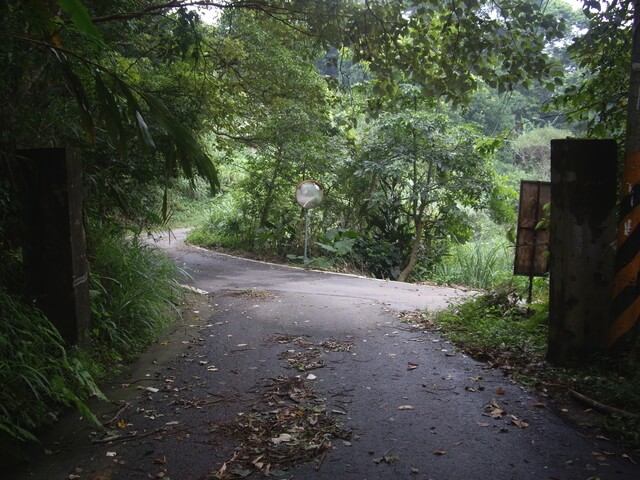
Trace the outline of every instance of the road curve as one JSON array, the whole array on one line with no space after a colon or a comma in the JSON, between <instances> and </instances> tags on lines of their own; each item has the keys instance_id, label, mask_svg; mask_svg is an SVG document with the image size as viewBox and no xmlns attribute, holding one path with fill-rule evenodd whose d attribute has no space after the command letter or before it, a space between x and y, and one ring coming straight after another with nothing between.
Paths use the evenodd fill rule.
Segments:
<instances>
[{"instance_id":1,"label":"road curve","mask_svg":"<svg viewBox=\"0 0 640 480\"><path fill-rule=\"evenodd\" d=\"M183 244L188 229L178 229L154 237L154 242L176 260L176 261L189 276L186 281L210 293L225 291L252 289L261 289L292 294L324 296L357 300L366 300L379 303L395 310L434 310L444 308L452 302L469 295L469 291L446 287L413 284L367 278L353 275L308 270L301 268L267 263L232 256Z\"/></svg>"}]
</instances>

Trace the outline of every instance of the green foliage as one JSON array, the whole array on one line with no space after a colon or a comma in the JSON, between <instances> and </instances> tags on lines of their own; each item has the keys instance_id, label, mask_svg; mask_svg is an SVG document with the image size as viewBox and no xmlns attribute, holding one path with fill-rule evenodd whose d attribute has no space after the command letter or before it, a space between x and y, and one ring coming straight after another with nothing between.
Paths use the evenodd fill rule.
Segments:
<instances>
[{"instance_id":1,"label":"green foliage","mask_svg":"<svg viewBox=\"0 0 640 480\"><path fill-rule=\"evenodd\" d=\"M513 272L513 254L506 241L498 242L477 241L463 244L457 243L453 244L445 260L438 263L433 273L433 280L438 282L484 289L493 287L502 282Z\"/></svg>"},{"instance_id":2,"label":"green foliage","mask_svg":"<svg viewBox=\"0 0 640 480\"><path fill-rule=\"evenodd\" d=\"M354 174L363 178L368 185L368 196L360 199L360 211L368 224L369 229L388 242L397 243L403 258L399 278L404 280L411 271L421 248L428 247L440 238L451 236L468 239L467 216L462 208L479 208L487 204L494 180L493 172L484 152L477 148L474 142L475 132L469 127L452 124L447 117L428 107L419 107L415 98L413 108L397 113L383 113L365 132L362 140L361 155L355 162ZM399 96L398 101L410 101L411 97ZM361 197L361 191L352 193Z\"/></svg>"},{"instance_id":3,"label":"green foliage","mask_svg":"<svg viewBox=\"0 0 640 480\"><path fill-rule=\"evenodd\" d=\"M91 394L104 398L83 364L79 361L76 350L68 350L55 327L35 308L20 298L11 295L0 285L0 376L3 387L0 391L0 446L5 454L19 457L25 442L37 440L33 433L44 425L54 421L62 406L75 406L85 417L99 424L84 402Z\"/></svg>"},{"instance_id":4,"label":"green foliage","mask_svg":"<svg viewBox=\"0 0 640 480\"><path fill-rule=\"evenodd\" d=\"M256 235L256 221L247 217L243 211L244 207L243 200L239 198L241 191L234 191L215 197L211 203L207 218L189 232L187 239L189 243L207 248L220 247L236 250L252 251L255 247Z\"/></svg>"},{"instance_id":5,"label":"green foliage","mask_svg":"<svg viewBox=\"0 0 640 480\"><path fill-rule=\"evenodd\" d=\"M515 2L499 3L482 1L466 2L441 2L433 0L426 2L370 2L364 11L354 11L347 20L354 43L355 60L369 62L373 73L378 80L374 94L392 96L397 87L398 71L411 71L412 82L420 87L424 96L435 98L448 98L458 102L466 100L480 78L501 91L511 90L519 83L530 86L532 77L543 77L551 88L562 73L546 54L546 43L562 37L565 25L562 19L546 12L542 6L534 2Z\"/></svg>"},{"instance_id":6,"label":"green foliage","mask_svg":"<svg viewBox=\"0 0 640 480\"><path fill-rule=\"evenodd\" d=\"M397 279L400 273L400 269L403 258L402 253L399 249L397 243L393 243L387 240L368 233L359 238L355 246L355 250L359 262L357 265L359 270L364 272L377 278L386 279Z\"/></svg>"},{"instance_id":7,"label":"green foliage","mask_svg":"<svg viewBox=\"0 0 640 480\"><path fill-rule=\"evenodd\" d=\"M356 263L354 259L354 247L358 239L358 233L352 230L348 230L336 228L331 228L317 240L316 245L325 254L321 256L315 256L307 261L307 266L323 269L342 269L351 267ZM293 260L295 259L305 258L294 255L289 255L286 257Z\"/></svg>"},{"instance_id":8,"label":"green foliage","mask_svg":"<svg viewBox=\"0 0 640 480\"><path fill-rule=\"evenodd\" d=\"M91 339L98 355L111 362L123 359L128 360L133 358L156 337L160 329L174 319L175 303L180 297L177 268L172 261L154 250L137 236L127 236L123 230L94 223L90 229L90 241L89 246L91 270L90 285L92 313L92 326Z\"/></svg>"},{"instance_id":9,"label":"green foliage","mask_svg":"<svg viewBox=\"0 0 640 480\"><path fill-rule=\"evenodd\" d=\"M357 231L333 228L327 231L317 242L317 245L324 250L338 257L344 256L351 253L358 237Z\"/></svg>"},{"instance_id":10,"label":"green foliage","mask_svg":"<svg viewBox=\"0 0 640 480\"><path fill-rule=\"evenodd\" d=\"M579 126L585 127L588 136L594 138L615 138L622 146L624 142L630 73L633 14L633 2L591 2L586 2L584 11L588 19L588 29L576 37L567 50L579 68L571 74L562 93L556 98L555 106L564 110L570 121Z\"/></svg>"},{"instance_id":11,"label":"green foliage","mask_svg":"<svg viewBox=\"0 0 640 480\"><path fill-rule=\"evenodd\" d=\"M200 180L193 181L189 181L182 179L177 179L168 191L167 202L167 225L169 228L188 227L204 224L209 217L216 201L215 197L211 195L210 191L204 181Z\"/></svg>"},{"instance_id":12,"label":"green foliage","mask_svg":"<svg viewBox=\"0 0 640 480\"><path fill-rule=\"evenodd\" d=\"M528 365L534 365L544 360L546 354L547 312L546 307L531 309L521 303L521 298L508 283L489 292L436 314L435 324L442 327L446 336L478 358L491 361L496 366L522 367L526 369Z\"/></svg>"}]
</instances>

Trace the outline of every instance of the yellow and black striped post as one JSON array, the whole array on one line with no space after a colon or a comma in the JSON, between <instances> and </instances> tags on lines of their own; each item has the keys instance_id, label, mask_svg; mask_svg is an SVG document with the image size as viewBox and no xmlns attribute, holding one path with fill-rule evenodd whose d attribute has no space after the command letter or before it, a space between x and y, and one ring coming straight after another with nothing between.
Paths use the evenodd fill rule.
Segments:
<instances>
[{"instance_id":1,"label":"yellow and black striped post","mask_svg":"<svg viewBox=\"0 0 640 480\"><path fill-rule=\"evenodd\" d=\"M613 319L609 333L609 346L613 347L619 343L626 337L634 332L637 327L640 316L640 175L640 152L634 152L626 158L622 183L623 195L620 206L620 217L617 238L616 272L614 280L613 293Z\"/></svg>"},{"instance_id":2,"label":"yellow and black striped post","mask_svg":"<svg viewBox=\"0 0 640 480\"><path fill-rule=\"evenodd\" d=\"M640 0L634 0L632 52L627 113L627 125L625 151L625 162L621 187L621 197L617 244L616 267L613 290L613 316L609 331L608 343L610 348L622 346L626 339L631 339L638 334L640 311L640 111Z\"/></svg>"}]
</instances>

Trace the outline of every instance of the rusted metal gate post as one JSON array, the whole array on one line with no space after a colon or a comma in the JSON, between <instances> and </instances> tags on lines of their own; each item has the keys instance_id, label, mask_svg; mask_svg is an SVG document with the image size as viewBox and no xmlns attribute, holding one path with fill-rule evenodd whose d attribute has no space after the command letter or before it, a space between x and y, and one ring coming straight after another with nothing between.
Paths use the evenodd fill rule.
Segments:
<instances>
[{"instance_id":1,"label":"rusted metal gate post","mask_svg":"<svg viewBox=\"0 0 640 480\"><path fill-rule=\"evenodd\" d=\"M556 364L568 364L598 350L606 348L610 318L611 296L613 276L616 215L616 143L612 140L551 140L551 193L549 330L548 359Z\"/></svg>"},{"instance_id":2,"label":"rusted metal gate post","mask_svg":"<svg viewBox=\"0 0 640 480\"><path fill-rule=\"evenodd\" d=\"M23 234L23 253L27 290L38 306L58 329L65 340L71 344L82 344L88 331L90 314L88 272L83 216L82 172L79 151L75 149L54 148L22 150L15 153L22 166L21 199L24 229Z\"/></svg>"}]
</instances>

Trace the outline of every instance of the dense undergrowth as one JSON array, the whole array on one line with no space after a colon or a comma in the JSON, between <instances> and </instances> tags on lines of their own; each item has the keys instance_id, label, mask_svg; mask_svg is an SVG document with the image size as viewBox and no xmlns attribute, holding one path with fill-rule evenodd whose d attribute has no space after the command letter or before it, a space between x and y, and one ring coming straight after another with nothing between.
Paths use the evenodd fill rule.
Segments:
<instances>
[{"instance_id":1,"label":"dense undergrowth","mask_svg":"<svg viewBox=\"0 0 640 480\"><path fill-rule=\"evenodd\" d=\"M17 457L21 455L21 444L28 441L36 441L36 432L39 427L55 420L62 407L76 406L86 418L94 419L84 401L88 395L102 396L86 366L80 359L77 349L67 349L58 331L41 312L21 299L9 294L4 288L0 288L0 316L3 320L0 324L0 381L3 387L0 391L0 448L6 455Z\"/></svg>"},{"instance_id":2,"label":"dense undergrowth","mask_svg":"<svg viewBox=\"0 0 640 480\"><path fill-rule=\"evenodd\" d=\"M640 447L640 360L627 356L618 358L602 354L593 356L572 368L560 368L552 366L546 361L548 326L548 303L525 305L513 285L498 288L440 312L423 316L419 322L422 327L426 326L436 330L475 358L485 361L497 368L502 368L520 382L532 389L556 399L566 399L575 391L601 404L618 409L626 413L601 414L599 418L600 427L619 442L636 448Z\"/></svg>"},{"instance_id":3,"label":"dense undergrowth","mask_svg":"<svg viewBox=\"0 0 640 480\"><path fill-rule=\"evenodd\" d=\"M91 298L92 312L91 351L99 366L109 365L134 359L179 312L175 306L181 295L177 280L178 274L177 267L170 259L157 253L137 235L127 235L121 229L102 229L98 235L92 235L91 254Z\"/></svg>"},{"instance_id":4,"label":"dense undergrowth","mask_svg":"<svg viewBox=\"0 0 640 480\"><path fill-rule=\"evenodd\" d=\"M3 275L0 279L0 356L0 381L4 387L0 389L0 450L4 453L0 464L10 464L24 457L29 442L36 442L40 430L57 420L60 413L71 407L77 408L86 419L97 421L85 403L90 396L103 397L96 384L117 370L119 365L133 358L152 342L160 329L174 319L176 310L173 306L180 294L176 280L178 272L172 262L157 253L138 237L128 234L122 229L108 228L96 223L89 227L89 244L92 327L88 335L89 348L82 350L66 345L57 330L43 314L20 294L21 254L17 251L3 257L4 272L15 272L11 279Z\"/></svg>"}]
</instances>

